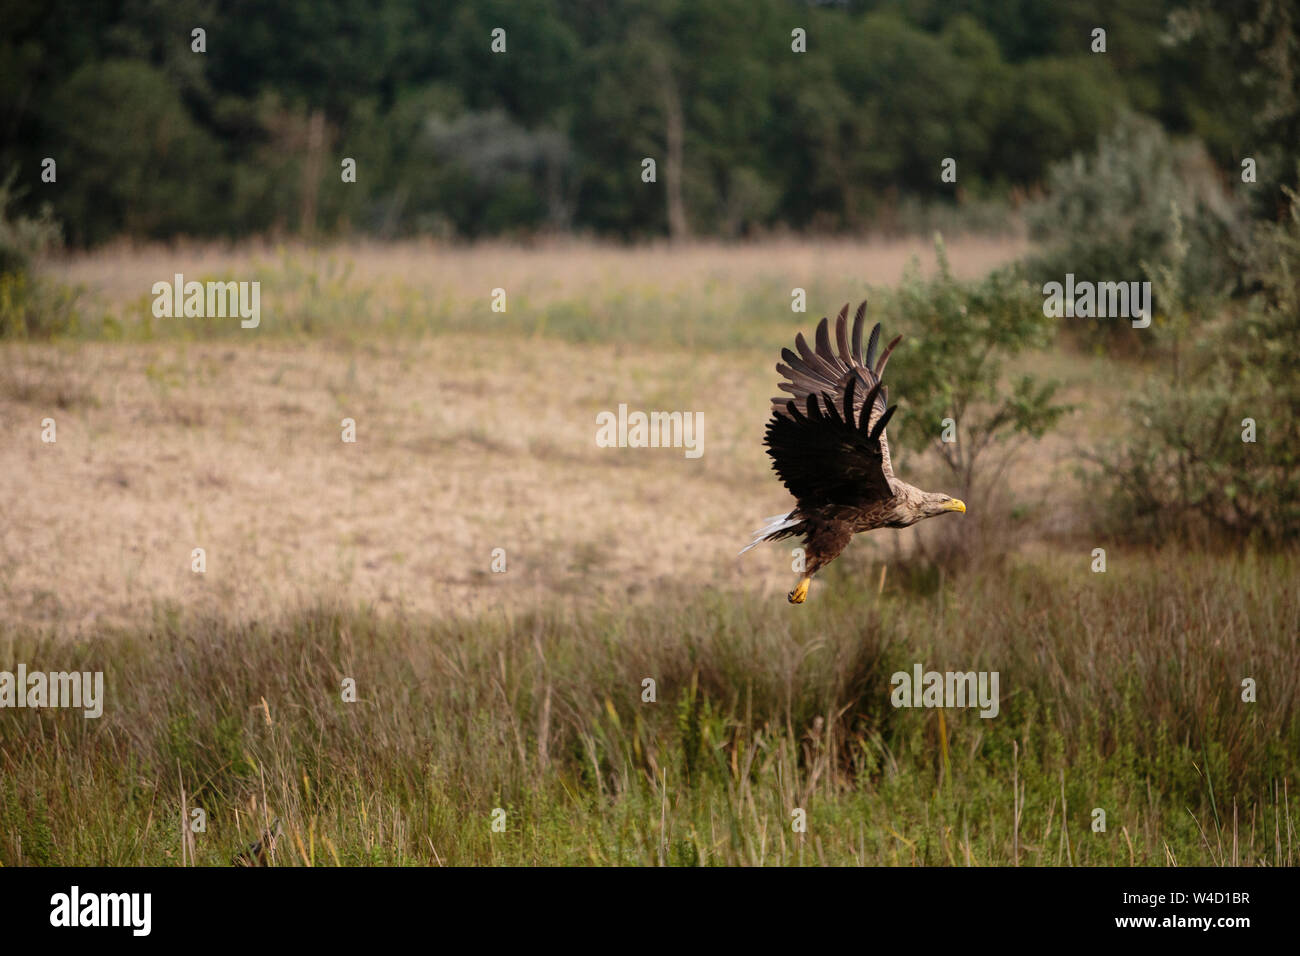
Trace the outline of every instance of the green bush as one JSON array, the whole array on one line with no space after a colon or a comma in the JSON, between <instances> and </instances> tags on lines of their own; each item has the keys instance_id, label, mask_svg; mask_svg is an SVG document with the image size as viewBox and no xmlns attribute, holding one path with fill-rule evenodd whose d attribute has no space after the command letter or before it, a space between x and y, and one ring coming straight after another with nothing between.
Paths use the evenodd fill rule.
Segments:
<instances>
[{"instance_id":1,"label":"green bush","mask_svg":"<svg viewBox=\"0 0 1300 956\"><path fill-rule=\"evenodd\" d=\"M27 274L35 257L62 244L62 232L48 205L42 207L38 216L34 218L14 214L12 207L21 192L12 188L18 172L16 166L0 183L0 276Z\"/></svg>"},{"instance_id":2,"label":"green bush","mask_svg":"<svg viewBox=\"0 0 1300 956\"><path fill-rule=\"evenodd\" d=\"M936 240L939 274L923 280L914 266L909 268L897 290L885 300L883 321L889 333L904 332L907 345L891 361L887 380L907 414L907 427L891 431L890 440L899 447L936 450L953 485L943 488L982 514L992 497L998 466L1005 464L1017 440L1041 438L1069 408L1054 402L1057 383L1024 375L1012 378L1003 373L1007 360L1024 351L1045 347L1054 335L1055 320L1044 316L1039 292L1013 270L999 270L979 280L963 281L953 278L941 240ZM969 533L951 537L940 546L948 559L973 552L978 535ZM955 441L944 441L944 419L951 419Z\"/></svg>"},{"instance_id":3,"label":"green bush","mask_svg":"<svg viewBox=\"0 0 1300 956\"><path fill-rule=\"evenodd\" d=\"M71 288L21 273L0 273L0 340L17 339L47 339L57 336L74 334L78 328L77 292Z\"/></svg>"},{"instance_id":4,"label":"green bush","mask_svg":"<svg viewBox=\"0 0 1300 956\"><path fill-rule=\"evenodd\" d=\"M1110 497L1109 517L1125 526L1126 533L1161 538L1210 534L1271 542L1295 538L1300 532L1300 380L1295 373L1295 345L1300 339L1300 198L1292 192L1289 222L1257 226L1249 257L1257 265L1248 277L1259 289L1245 306L1228 312L1213 322L1203 318L1195 337L1188 335L1189 322L1176 323L1160 331L1162 373L1131 403L1126 441L1095 456L1101 469L1093 475ZM1179 312L1192 319L1204 317L1174 285L1165 293L1180 304ZM1252 421L1255 440L1247 440Z\"/></svg>"},{"instance_id":5,"label":"green bush","mask_svg":"<svg viewBox=\"0 0 1300 956\"><path fill-rule=\"evenodd\" d=\"M76 293L72 290L37 277L32 273L33 263L40 255L62 243L62 233L48 206L44 206L36 218L15 215L11 207L18 194L13 188L16 169L0 182L0 340L11 339L45 338L74 331L77 322Z\"/></svg>"}]
</instances>

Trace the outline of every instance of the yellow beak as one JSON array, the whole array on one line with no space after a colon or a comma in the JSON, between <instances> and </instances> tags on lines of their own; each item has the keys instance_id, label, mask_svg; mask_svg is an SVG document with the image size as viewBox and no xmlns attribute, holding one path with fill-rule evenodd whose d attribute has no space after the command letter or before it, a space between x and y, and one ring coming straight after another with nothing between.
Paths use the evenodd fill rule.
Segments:
<instances>
[{"instance_id":1,"label":"yellow beak","mask_svg":"<svg viewBox=\"0 0 1300 956\"><path fill-rule=\"evenodd\" d=\"M965 513L967 509L963 501L955 499L944 504L944 511L949 511Z\"/></svg>"}]
</instances>

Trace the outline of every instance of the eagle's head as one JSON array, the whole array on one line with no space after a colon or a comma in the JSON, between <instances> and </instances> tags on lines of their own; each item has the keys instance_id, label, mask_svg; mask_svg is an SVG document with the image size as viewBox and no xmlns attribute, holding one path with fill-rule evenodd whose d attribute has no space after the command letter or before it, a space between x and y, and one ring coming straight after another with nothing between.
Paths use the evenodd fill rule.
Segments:
<instances>
[{"instance_id":1,"label":"eagle's head","mask_svg":"<svg viewBox=\"0 0 1300 956\"><path fill-rule=\"evenodd\" d=\"M963 501L942 493L925 493L921 508L923 517L932 517L948 512L966 513L966 507Z\"/></svg>"}]
</instances>

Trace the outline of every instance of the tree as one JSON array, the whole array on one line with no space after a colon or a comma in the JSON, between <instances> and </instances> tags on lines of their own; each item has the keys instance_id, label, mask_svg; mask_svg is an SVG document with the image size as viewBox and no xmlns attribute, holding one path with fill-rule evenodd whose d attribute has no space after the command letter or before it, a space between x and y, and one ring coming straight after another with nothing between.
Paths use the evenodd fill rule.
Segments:
<instances>
[{"instance_id":1,"label":"tree","mask_svg":"<svg viewBox=\"0 0 1300 956\"><path fill-rule=\"evenodd\" d=\"M911 348L900 348L891 362L886 382L895 389L907 414L907 426L889 435L904 448L935 450L956 486L954 494L971 505L978 523L1005 467L1017 440L1041 438L1070 408L1053 402L1059 384L1024 374L1008 381L1003 369L1007 359L1050 343L1056 321L1044 316L1041 297L1013 268L998 271L981 280L962 282L952 276L941 238L936 237L938 275L928 280L921 278L916 265L911 266L896 292L883 305L885 328L903 333ZM948 541L951 556L974 551L973 536L965 533Z\"/></svg>"}]
</instances>

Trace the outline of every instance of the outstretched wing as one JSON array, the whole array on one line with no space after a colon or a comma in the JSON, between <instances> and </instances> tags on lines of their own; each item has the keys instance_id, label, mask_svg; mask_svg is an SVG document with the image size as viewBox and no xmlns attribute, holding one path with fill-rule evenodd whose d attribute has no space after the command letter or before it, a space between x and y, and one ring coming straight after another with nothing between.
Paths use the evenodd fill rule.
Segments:
<instances>
[{"instance_id":1,"label":"outstretched wing","mask_svg":"<svg viewBox=\"0 0 1300 956\"><path fill-rule=\"evenodd\" d=\"M792 398L781 412L774 412L767 426L765 442L779 477L804 509L830 504L861 505L891 497L892 493L884 466L883 433L897 406L890 407L874 418L862 409L872 409L882 392L878 383L858 399L857 376L850 375L838 407L828 399L809 394L802 410Z\"/></svg>"},{"instance_id":2,"label":"outstretched wing","mask_svg":"<svg viewBox=\"0 0 1300 956\"><path fill-rule=\"evenodd\" d=\"M880 336L879 322L872 328L865 357L862 350L866 305L865 301L858 307L853 321L851 347L847 322L848 304L844 306L836 320L835 333L838 355L831 349L828 320L823 318L817 328L815 336L816 349L810 349L802 333L796 336L797 355L787 348L782 350L783 361L775 367L786 378L778 387L791 395L772 398L773 412L779 416L787 416L792 395L797 408L805 408L809 397L826 396L836 405L841 407L850 382L854 382L853 420L859 420L864 405L870 409L869 424L873 426L885 414L887 406L887 389L879 386L887 361L902 336L894 337L877 360L876 352ZM893 476L887 438L882 430L879 437L884 475Z\"/></svg>"}]
</instances>

